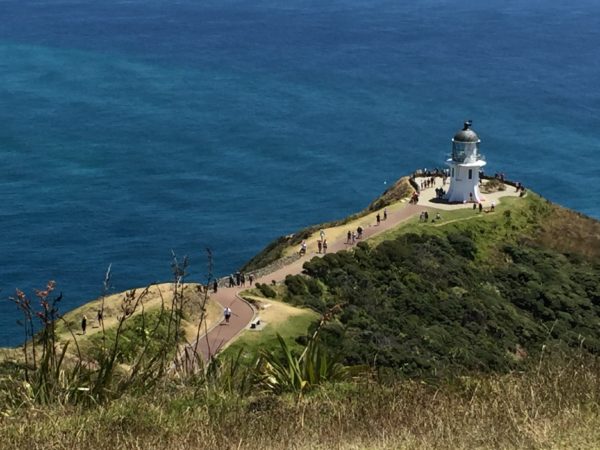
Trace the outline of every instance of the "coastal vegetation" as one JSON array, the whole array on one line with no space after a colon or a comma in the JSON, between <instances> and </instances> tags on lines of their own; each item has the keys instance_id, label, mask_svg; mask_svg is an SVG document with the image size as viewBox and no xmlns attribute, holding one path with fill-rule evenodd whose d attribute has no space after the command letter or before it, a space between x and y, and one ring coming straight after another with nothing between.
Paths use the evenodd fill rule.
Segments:
<instances>
[{"instance_id":1,"label":"coastal vegetation","mask_svg":"<svg viewBox=\"0 0 600 450\"><path fill-rule=\"evenodd\" d=\"M344 251L311 260L304 265L306 275L294 275L286 277L287 301L323 312L334 305L343 305L341 314L321 332L321 338L331 352L342 355L347 364L370 364L393 368L409 376L429 377L472 371L505 371L523 368L543 350L583 349L595 355L600 354L600 343L597 332L600 319L600 240L593 227L586 239L586 253L561 253L542 244L555 227L562 227L564 211L531 194L526 200L508 202L494 213L471 220L452 220L451 214L441 223L414 223L378 238L379 243L364 242L351 251ZM570 227L584 229L577 223L588 220L571 213L569 217ZM569 247L564 238L561 246L575 251L579 246L575 243Z\"/></svg>"},{"instance_id":2,"label":"coastal vegetation","mask_svg":"<svg viewBox=\"0 0 600 450\"><path fill-rule=\"evenodd\" d=\"M53 284L41 292L43 328L27 326L26 352L5 351L0 370L0 448L30 447L35 448L294 448L498 448L597 447L600 443L600 341L597 332L600 319L600 223L529 194L523 198L504 199L492 213L468 210L444 211L441 219L425 222L415 218L354 247L305 262L303 274L288 276L282 285L259 284L241 294L258 309L263 329L246 332L207 364L195 355L182 359L182 347L206 330L217 314L203 286L185 284L186 265L173 262L174 281L157 302L146 302L152 288L123 293L117 306L122 309L116 320L81 337L75 331L78 314L114 304L104 298L73 315L59 318ZM276 250L282 255L291 244L282 242ZM186 331L185 320L201 324ZM33 309L25 310L25 318L34 318Z\"/></svg>"}]
</instances>

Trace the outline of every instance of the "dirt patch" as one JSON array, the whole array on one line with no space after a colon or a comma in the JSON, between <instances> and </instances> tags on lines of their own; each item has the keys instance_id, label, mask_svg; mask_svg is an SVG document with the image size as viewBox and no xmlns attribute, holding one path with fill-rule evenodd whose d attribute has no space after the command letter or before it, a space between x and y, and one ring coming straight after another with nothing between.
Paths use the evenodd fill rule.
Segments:
<instances>
[{"instance_id":1,"label":"dirt patch","mask_svg":"<svg viewBox=\"0 0 600 450\"><path fill-rule=\"evenodd\" d=\"M276 325L286 321L292 317L306 314L307 310L300 308L278 301L250 295L243 295L243 298L251 302L258 309L258 316L261 320L271 325Z\"/></svg>"}]
</instances>

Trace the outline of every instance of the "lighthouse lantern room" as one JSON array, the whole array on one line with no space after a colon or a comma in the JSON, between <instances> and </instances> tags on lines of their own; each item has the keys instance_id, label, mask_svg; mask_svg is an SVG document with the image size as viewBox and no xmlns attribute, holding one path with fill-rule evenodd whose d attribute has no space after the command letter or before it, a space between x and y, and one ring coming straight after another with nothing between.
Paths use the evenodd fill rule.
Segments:
<instances>
[{"instance_id":1,"label":"lighthouse lantern room","mask_svg":"<svg viewBox=\"0 0 600 450\"><path fill-rule=\"evenodd\" d=\"M479 188L479 173L481 169L486 163L483 157L479 152L479 148L480 140L477 134L471 129L472 121L469 120L464 123L463 129L457 132L452 140L452 155L446 162L450 169L450 186L446 197L449 202L453 203L458 202L462 203L471 201L478 203L482 200Z\"/></svg>"}]
</instances>

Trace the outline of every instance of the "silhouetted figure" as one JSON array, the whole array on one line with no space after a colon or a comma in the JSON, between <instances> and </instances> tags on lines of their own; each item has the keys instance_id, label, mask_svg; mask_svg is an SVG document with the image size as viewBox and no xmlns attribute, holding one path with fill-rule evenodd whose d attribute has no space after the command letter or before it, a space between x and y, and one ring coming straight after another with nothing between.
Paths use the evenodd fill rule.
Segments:
<instances>
[{"instance_id":1,"label":"silhouetted figure","mask_svg":"<svg viewBox=\"0 0 600 450\"><path fill-rule=\"evenodd\" d=\"M349 244L351 241L352 237L352 233L353 232L349 231L347 233L347 242L345 243Z\"/></svg>"},{"instance_id":2,"label":"silhouetted figure","mask_svg":"<svg viewBox=\"0 0 600 450\"><path fill-rule=\"evenodd\" d=\"M250 274L249 277L249 283L251 287L253 284L254 279L254 275L252 274Z\"/></svg>"},{"instance_id":3,"label":"silhouetted figure","mask_svg":"<svg viewBox=\"0 0 600 450\"><path fill-rule=\"evenodd\" d=\"M87 321L87 317L85 315L82 317L81 326L82 330L82 334L86 335Z\"/></svg>"},{"instance_id":4,"label":"silhouetted figure","mask_svg":"<svg viewBox=\"0 0 600 450\"><path fill-rule=\"evenodd\" d=\"M325 238L323 241L323 254L326 254L327 252L327 241Z\"/></svg>"},{"instance_id":5,"label":"silhouetted figure","mask_svg":"<svg viewBox=\"0 0 600 450\"><path fill-rule=\"evenodd\" d=\"M213 283L213 292L216 293L217 293L218 289L218 283L216 279L215 279Z\"/></svg>"},{"instance_id":6,"label":"silhouetted figure","mask_svg":"<svg viewBox=\"0 0 600 450\"><path fill-rule=\"evenodd\" d=\"M380 224L381 220L381 218L379 212L376 216L376 221L378 226Z\"/></svg>"},{"instance_id":7,"label":"silhouetted figure","mask_svg":"<svg viewBox=\"0 0 600 450\"><path fill-rule=\"evenodd\" d=\"M97 322L99 328L102 324L103 326L103 314L102 310L98 310L97 315Z\"/></svg>"},{"instance_id":8,"label":"silhouetted figure","mask_svg":"<svg viewBox=\"0 0 600 450\"><path fill-rule=\"evenodd\" d=\"M317 242L318 249L318 253L320 254L322 250L322 242L323 241L319 240Z\"/></svg>"},{"instance_id":9,"label":"silhouetted figure","mask_svg":"<svg viewBox=\"0 0 600 450\"><path fill-rule=\"evenodd\" d=\"M384 208L383 213L383 219L384 221L387 220L387 209Z\"/></svg>"},{"instance_id":10,"label":"silhouetted figure","mask_svg":"<svg viewBox=\"0 0 600 450\"><path fill-rule=\"evenodd\" d=\"M225 307L224 310L224 316L226 324L229 324L230 318L232 314L232 309L231 311L230 307Z\"/></svg>"}]
</instances>

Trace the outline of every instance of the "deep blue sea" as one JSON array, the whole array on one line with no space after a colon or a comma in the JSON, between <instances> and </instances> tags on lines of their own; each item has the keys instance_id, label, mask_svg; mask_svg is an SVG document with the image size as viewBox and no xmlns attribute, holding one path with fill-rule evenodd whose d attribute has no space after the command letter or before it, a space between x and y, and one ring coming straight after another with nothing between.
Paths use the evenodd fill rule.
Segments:
<instances>
[{"instance_id":1,"label":"deep blue sea","mask_svg":"<svg viewBox=\"0 0 600 450\"><path fill-rule=\"evenodd\" d=\"M54 278L64 295L63 310L99 296L106 267L111 264L115 292L169 279L171 250L191 258L190 280L202 280L206 274L205 247L212 248L217 276L234 271L276 236L289 233L306 225L339 218L363 208L393 181L417 168L442 166L451 138L465 119L472 119L488 161L487 173L500 171L558 203L600 219L600 2L596 0L488 0L481 2L458 0L235 1L223 0L0 0L0 346L21 341L16 309L7 299L17 286L29 292Z\"/></svg>"}]
</instances>

